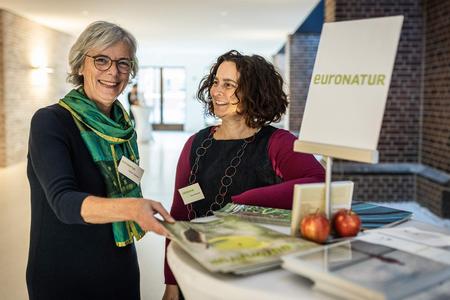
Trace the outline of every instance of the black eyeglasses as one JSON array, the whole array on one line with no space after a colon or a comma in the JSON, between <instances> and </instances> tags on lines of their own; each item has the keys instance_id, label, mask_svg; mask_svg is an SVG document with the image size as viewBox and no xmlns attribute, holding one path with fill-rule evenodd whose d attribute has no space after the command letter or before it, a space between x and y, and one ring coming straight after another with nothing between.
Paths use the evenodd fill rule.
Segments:
<instances>
[{"instance_id":1,"label":"black eyeglasses","mask_svg":"<svg viewBox=\"0 0 450 300\"><path fill-rule=\"evenodd\" d=\"M86 54L85 56L92 58L94 61L94 65L98 71L106 71L110 69L112 65L113 62L115 62L119 73L126 74L128 74L132 72L134 61L128 59L124 59L114 60L109 57L105 55L101 55L91 56Z\"/></svg>"}]
</instances>

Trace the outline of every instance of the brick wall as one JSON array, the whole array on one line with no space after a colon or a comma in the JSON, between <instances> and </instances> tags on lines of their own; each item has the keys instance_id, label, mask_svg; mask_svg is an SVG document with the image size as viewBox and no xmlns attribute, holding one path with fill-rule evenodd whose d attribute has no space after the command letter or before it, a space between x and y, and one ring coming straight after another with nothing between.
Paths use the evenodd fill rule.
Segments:
<instances>
[{"instance_id":1,"label":"brick wall","mask_svg":"<svg viewBox=\"0 0 450 300\"><path fill-rule=\"evenodd\" d=\"M33 114L38 108L54 103L71 88L65 81L67 70L67 55L73 40L71 36L48 28L4 10L0 10L0 31L1 50L3 54L0 59L0 72L3 76L0 98L0 143L0 167L8 166L26 159L28 137L30 120ZM53 73L47 73L41 70L31 68L38 65L49 67L53 69Z\"/></svg>"},{"instance_id":2,"label":"brick wall","mask_svg":"<svg viewBox=\"0 0 450 300\"><path fill-rule=\"evenodd\" d=\"M420 159L423 164L430 166L448 174L450 173L450 1L429 0L425 2L426 17L424 73L422 130ZM418 187L417 201L426 206L434 212L450 218L450 188L449 183L443 184L420 178L417 183Z\"/></svg>"},{"instance_id":3,"label":"brick wall","mask_svg":"<svg viewBox=\"0 0 450 300\"><path fill-rule=\"evenodd\" d=\"M450 174L450 1L430 0L426 2L427 21L425 41L426 45L424 73L425 73L424 88L423 117L423 124L422 145L421 154L423 163L434 167L444 171Z\"/></svg>"},{"instance_id":4,"label":"brick wall","mask_svg":"<svg viewBox=\"0 0 450 300\"><path fill-rule=\"evenodd\" d=\"M325 0L325 21L329 22L395 15L404 15L405 17L389 93L378 147L381 162L391 171L375 172L379 165L348 168L350 162L342 161L334 165L333 180L349 179L355 181L355 199L369 201L391 201L416 200L438 215L450 218L450 1L426 0L382 1L368 0ZM409 167L412 171L401 172Z\"/></svg>"},{"instance_id":5,"label":"brick wall","mask_svg":"<svg viewBox=\"0 0 450 300\"><path fill-rule=\"evenodd\" d=\"M450 218L450 206L449 189L443 185L424 178L417 176L417 189L416 200L422 205L426 207L431 211L436 214L446 218Z\"/></svg>"},{"instance_id":6,"label":"brick wall","mask_svg":"<svg viewBox=\"0 0 450 300\"><path fill-rule=\"evenodd\" d=\"M419 147L419 134L421 94L422 67L423 47L422 43L424 18L423 8L420 1L416 0L396 1L351 0L328 0L325 7L326 15L325 21L339 21L395 15L404 15L404 21L388 97L378 148L380 155L380 162L417 162ZM334 15L334 19L329 20L326 18ZM329 11L335 9L334 13Z\"/></svg>"},{"instance_id":7,"label":"brick wall","mask_svg":"<svg viewBox=\"0 0 450 300\"><path fill-rule=\"evenodd\" d=\"M289 47L288 51L289 55L289 98L290 102L289 107L289 129L293 132L298 134L306 102L307 95L316 55L320 36L319 34L311 33L297 33L289 36L287 46Z\"/></svg>"},{"instance_id":8,"label":"brick wall","mask_svg":"<svg viewBox=\"0 0 450 300\"><path fill-rule=\"evenodd\" d=\"M366 174L363 176L356 174L339 174L333 173L333 181L345 180L349 180L353 181L355 185L354 190L353 201L372 201L385 202L408 201L415 199L416 185L415 180L417 175L406 174L402 175L394 174L387 175L383 174Z\"/></svg>"}]
</instances>

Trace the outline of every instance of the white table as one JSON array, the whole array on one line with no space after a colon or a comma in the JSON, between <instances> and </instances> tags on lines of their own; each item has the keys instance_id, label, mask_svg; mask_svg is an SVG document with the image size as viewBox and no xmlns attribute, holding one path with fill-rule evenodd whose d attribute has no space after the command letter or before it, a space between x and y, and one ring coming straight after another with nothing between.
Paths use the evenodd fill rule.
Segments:
<instances>
[{"instance_id":1,"label":"white table","mask_svg":"<svg viewBox=\"0 0 450 300\"><path fill-rule=\"evenodd\" d=\"M167 253L168 262L186 299L191 300L198 300L231 299L235 300L244 299L281 299L285 300L294 299L336 299L331 296L313 289L313 283L309 280L298 275L280 268L265 272L247 276L226 275L218 273L211 273L198 264L194 259L175 243L170 243ZM450 299L450 280L442 284L407 299L421 300L430 299ZM398 226L413 226L425 230L437 231L443 233L450 234L447 230L417 221L411 220ZM278 226L268 226L274 229L287 233L290 228Z\"/></svg>"}]
</instances>

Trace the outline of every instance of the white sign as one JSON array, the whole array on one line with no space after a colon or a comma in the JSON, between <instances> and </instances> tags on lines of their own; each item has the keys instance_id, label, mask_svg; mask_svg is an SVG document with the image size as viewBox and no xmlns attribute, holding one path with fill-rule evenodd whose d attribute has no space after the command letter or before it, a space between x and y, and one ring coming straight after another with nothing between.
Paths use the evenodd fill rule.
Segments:
<instances>
[{"instance_id":1,"label":"white sign","mask_svg":"<svg viewBox=\"0 0 450 300\"><path fill-rule=\"evenodd\" d=\"M119 173L123 174L125 176L134 182L139 185L139 184L144 172L144 170L131 160L126 157L127 156L122 156L118 168Z\"/></svg>"},{"instance_id":2,"label":"white sign","mask_svg":"<svg viewBox=\"0 0 450 300\"><path fill-rule=\"evenodd\" d=\"M403 20L403 16L381 18L331 23L324 24L310 85L299 137L300 141L352 148L372 150L376 150L377 146L390 82ZM329 155L336 157L340 155Z\"/></svg>"},{"instance_id":3,"label":"white sign","mask_svg":"<svg viewBox=\"0 0 450 300\"><path fill-rule=\"evenodd\" d=\"M201 188L199 184L197 183L178 189L179 192L185 205L201 200L205 198Z\"/></svg>"}]
</instances>

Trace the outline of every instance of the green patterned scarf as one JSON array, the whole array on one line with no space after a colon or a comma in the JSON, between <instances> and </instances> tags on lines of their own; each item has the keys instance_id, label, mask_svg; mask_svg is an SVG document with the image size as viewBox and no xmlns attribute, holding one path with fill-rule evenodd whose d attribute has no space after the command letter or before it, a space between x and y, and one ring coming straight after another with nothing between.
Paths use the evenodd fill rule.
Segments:
<instances>
[{"instance_id":1,"label":"green patterned scarf","mask_svg":"<svg viewBox=\"0 0 450 300\"><path fill-rule=\"evenodd\" d=\"M136 163L139 161L139 157L135 133L128 116L121 104L116 100L111 109L111 119L100 111L92 100L88 99L84 93L83 88L78 90L72 90L65 97L59 101L59 104L70 112L95 163L101 172L106 188L108 198L142 197L140 186L118 172L118 164L122 156L125 156ZM115 241L117 246L122 247L127 245L133 243L133 235L138 241L145 233L134 221L112 222L112 227Z\"/></svg>"}]
</instances>

